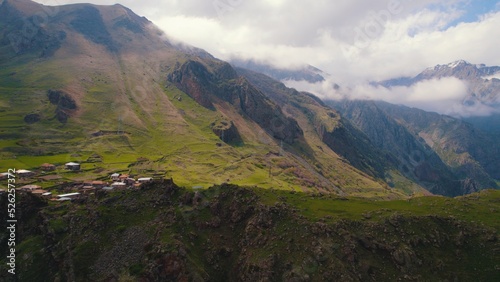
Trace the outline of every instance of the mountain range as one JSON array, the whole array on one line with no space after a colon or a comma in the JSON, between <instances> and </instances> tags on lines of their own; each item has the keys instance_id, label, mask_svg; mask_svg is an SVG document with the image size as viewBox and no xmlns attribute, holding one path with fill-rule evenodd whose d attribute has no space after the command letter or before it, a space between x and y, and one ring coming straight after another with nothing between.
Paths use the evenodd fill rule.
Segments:
<instances>
[{"instance_id":1,"label":"mountain range","mask_svg":"<svg viewBox=\"0 0 500 282\"><path fill-rule=\"evenodd\" d=\"M417 193L433 193L454 196L496 186L498 162L491 154L496 152L496 146L477 149L482 140L495 144L488 134L482 135L470 134L470 146L436 146L430 143L431 129L412 126L415 121L411 118L403 124L401 118L389 115L377 105L366 106L359 103L331 107L310 93L297 91L266 75L231 65L215 58L203 50L183 44L175 44L149 21L120 5L106 6L83 4L48 7L26 0L4 0L0 7L0 50L0 109L3 170L10 164L32 168L49 160L86 162L92 155L99 155L103 161L92 165L83 177L102 177L116 169L126 169L131 172L150 171L174 177L182 185L207 185L224 182L282 188L392 198ZM480 68L482 74L491 75L497 71L493 68ZM43 13L47 19L40 25L37 17ZM412 156L415 152L425 156L425 160ZM309 67L310 72L320 75L317 69ZM435 130L448 126L444 121ZM146 157L146 163L135 160ZM34 32L25 33L29 26ZM447 137L440 136L435 142Z\"/></svg>"},{"instance_id":2,"label":"mountain range","mask_svg":"<svg viewBox=\"0 0 500 282\"><path fill-rule=\"evenodd\" d=\"M497 101L500 93L499 81L500 67L488 67L483 64L476 65L460 60L446 65L439 65L427 69L414 77L401 77L371 84L390 88L399 86L410 87L420 82L444 78L453 77L468 84L468 92L463 101L464 107L473 107L479 104L489 107L494 113L486 112L483 116L454 117L379 101L357 100L350 100L347 95L342 101L325 99L325 103L335 109L357 129L363 132L371 144L390 155L398 162L398 170L433 193L448 194L460 187L463 194L489 187L498 187L498 171L500 167L497 156L499 151L499 116L495 112L498 107ZM275 79L282 80L280 75L275 72L266 72ZM261 66L249 64L250 69L257 71L261 70ZM298 81L307 79L301 78L299 69L292 77L296 77ZM266 79L261 77L251 81L257 85ZM391 180L385 179L391 184Z\"/></svg>"},{"instance_id":3,"label":"mountain range","mask_svg":"<svg viewBox=\"0 0 500 282\"><path fill-rule=\"evenodd\" d=\"M463 97L462 104L465 106L463 112L454 112L453 115L467 117L471 115L476 116L488 116L499 113L500 103L500 67L496 66L487 66L483 64L478 65L469 63L463 60L459 60L446 65L439 65L432 67L426 69L414 77L401 77L380 82L375 84L390 88L400 86L411 86L424 81L453 77L467 84L467 92L465 97ZM469 108L476 109L472 114L467 112Z\"/></svg>"},{"instance_id":4,"label":"mountain range","mask_svg":"<svg viewBox=\"0 0 500 282\"><path fill-rule=\"evenodd\" d=\"M478 117L458 118L378 101L348 100L326 100L325 104L335 109L352 126L363 133L368 139L367 143L379 150L375 155L390 155L390 159L397 163L398 171L428 190L439 194L468 193L489 187L498 187L498 176L499 164L497 156L499 151L498 135L495 128L496 115ZM410 86L421 81L452 76L465 81L480 83L498 80L493 77L498 71L499 67L487 67L483 65L472 65L464 61L458 61L444 66L437 66L426 70L414 78L400 78L378 83L385 87ZM471 97L488 97L481 103L496 99L498 90L494 84L486 92L470 93ZM253 83L259 87L266 81L266 77L244 69L238 68ZM263 91L273 98L273 90L268 87L263 87ZM266 74L280 81L280 75L272 72ZM251 69L258 72L262 67L250 65ZM300 78L300 70L290 77ZM385 178L391 186L394 182L389 178ZM352 165L357 162L351 159ZM379 159L377 163L385 163ZM489 106L496 107L495 103ZM361 147L368 148L367 144Z\"/></svg>"},{"instance_id":5,"label":"mountain range","mask_svg":"<svg viewBox=\"0 0 500 282\"><path fill-rule=\"evenodd\" d=\"M322 142L317 129L320 125L332 134L336 128L344 128L341 117L314 97L297 92L297 99L307 101L299 107L312 107L308 116L288 103L279 104L256 87L227 63L214 58L203 50L170 42L166 36L146 19L136 15L122 5L106 6L76 4L49 8L31 1L5 0L0 7L1 42L0 73L2 169L14 166L33 169L48 161L58 164L70 161L86 163L91 156L98 155L103 162L89 164L83 174L75 176L68 174L69 178L101 178L116 170L126 170L135 174L148 171L175 178L180 185L205 186L224 182L287 189L308 190L400 198L404 193L396 189L389 189L386 183L373 173L368 158L355 166ZM37 13L47 13L47 21L42 25L34 25ZM19 34L28 23L36 27L36 33ZM348 144L351 135L346 134L338 144ZM145 157L148 162L136 162ZM357 167L367 167L366 172Z\"/></svg>"},{"instance_id":6,"label":"mountain range","mask_svg":"<svg viewBox=\"0 0 500 282\"><path fill-rule=\"evenodd\" d=\"M467 86L467 93L462 102L466 112L468 108L484 109L484 112L476 112L476 116L453 116L442 115L404 106L374 101L329 101L328 103L338 110L372 139L380 148L397 152L396 156L412 160L418 166L411 169L420 180L429 179L426 175L440 176L445 182L452 179L460 178L463 189L467 191L472 191L480 187L497 187L500 164L497 157L500 151L498 129L498 118L500 91L500 67L471 64L463 60L459 60L446 65L439 65L428 68L414 77L404 77L388 80L373 84L389 88L401 86L410 87L418 83L433 80L452 77L464 82ZM418 155L417 160L413 159L414 154Z\"/></svg>"},{"instance_id":7,"label":"mountain range","mask_svg":"<svg viewBox=\"0 0 500 282\"><path fill-rule=\"evenodd\" d=\"M327 103L338 110L358 128L365 133L374 144L380 149L392 152L400 162L400 171L416 181L431 191L438 190L440 194L448 194L460 187L463 193L468 193L489 187L497 187L498 172L499 164L497 156L500 151L498 136L481 130L464 121L448 116L426 112L422 110L375 101L345 101L328 101Z\"/></svg>"}]
</instances>

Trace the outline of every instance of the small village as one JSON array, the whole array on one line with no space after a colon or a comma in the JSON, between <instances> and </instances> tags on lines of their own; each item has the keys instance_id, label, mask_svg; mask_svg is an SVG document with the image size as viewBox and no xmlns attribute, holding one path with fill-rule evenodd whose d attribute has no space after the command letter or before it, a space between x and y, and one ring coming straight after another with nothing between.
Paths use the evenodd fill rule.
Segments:
<instances>
[{"instance_id":1,"label":"small village","mask_svg":"<svg viewBox=\"0 0 500 282\"><path fill-rule=\"evenodd\" d=\"M8 179L15 179L16 181L14 185L17 192L29 193L53 201L71 201L84 196L88 196L93 194L99 190L108 192L111 191L121 191L135 189L139 189L144 184L153 181L153 177L143 177L116 172L111 174L105 179L96 179L80 181L65 181L58 185L56 185L58 193L43 188L40 182L51 181L57 180L62 178L61 176L50 172L55 172L57 168L55 164L43 163L38 170L34 171L23 169L16 169L15 175L11 175L7 172L0 173L0 181L6 184ZM81 170L82 164L74 162L67 162L63 168L65 171L78 173ZM8 192L6 189L0 189L0 194Z\"/></svg>"}]
</instances>

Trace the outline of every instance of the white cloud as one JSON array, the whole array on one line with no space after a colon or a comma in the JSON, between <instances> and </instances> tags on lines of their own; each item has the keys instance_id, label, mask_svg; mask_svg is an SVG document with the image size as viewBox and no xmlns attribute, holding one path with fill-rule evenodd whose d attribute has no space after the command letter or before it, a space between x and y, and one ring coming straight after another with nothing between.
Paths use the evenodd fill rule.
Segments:
<instances>
[{"instance_id":1,"label":"white cloud","mask_svg":"<svg viewBox=\"0 0 500 282\"><path fill-rule=\"evenodd\" d=\"M318 0L314 1L274 0L182 0L142 1L120 0L122 4L147 17L172 37L208 51L217 57L224 59L237 55L243 57L269 61L281 66L301 64L311 64L339 77L339 83L359 82L368 79L383 79L395 76L414 74L426 67L461 59L476 63L500 64L496 49L499 44L500 13L485 14L478 22L460 24L451 28L446 27L461 16L469 0L433 0L411 1L407 0L339 1ZM79 0L38 0L46 4L82 2ZM114 4L116 0L93 0L98 4ZM473 0L474 5L481 5L481 1Z\"/></svg>"},{"instance_id":2,"label":"white cloud","mask_svg":"<svg viewBox=\"0 0 500 282\"><path fill-rule=\"evenodd\" d=\"M467 96L468 90L468 86L465 82L453 77L446 77L439 79L425 80L408 87L401 86L390 88L386 88L382 86L375 86L367 83L357 85L352 88L344 88L336 89L333 87L334 83L329 78L325 81L312 84L305 81L285 81L287 86L299 89L306 89L321 98L335 100L345 99L372 100L377 100L384 101L395 104L400 104L425 110L455 116L488 115L494 112L499 112L492 107L479 103L469 106L464 106L463 101Z\"/></svg>"},{"instance_id":3,"label":"white cloud","mask_svg":"<svg viewBox=\"0 0 500 282\"><path fill-rule=\"evenodd\" d=\"M431 102L444 102L460 100L464 98L467 94L467 85L462 81L456 78L452 77L444 77L446 78L428 80L422 81L416 84L409 88L411 90L408 96L407 101L411 103L419 103L428 101Z\"/></svg>"},{"instance_id":4,"label":"white cloud","mask_svg":"<svg viewBox=\"0 0 500 282\"><path fill-rule=\"evenodd\" d=\"M484 3L479 0L375 0L371 1L357 0L330 1L326 0L307 1L285 0L154 0L135 1L131 0L120 0L121 4L148 18L165 31L168 36L203 49L222 59L227 59L236 56L270 62L278 66L285 67L307 64L313 65L332 75L332 80L348 88L361 90L368 81L415 75L427 67L462 59L475 63L484 63L488 65L500 65L500 57L497 50L500 45L500 13L497 9L478 17L476 22L460 23L460 17L471 7L480 7ZM81 0L38 0L49 5L81 2ZM432 99L436 97L411 92L415 95L412 102L416 104L421 97ZM114 4L117 0L89 0L97 4L105 5ZM324 82L320 87L324 92L330 85ZM432 84L419 86L424 89Z\"/></svg>"}]
</instances>

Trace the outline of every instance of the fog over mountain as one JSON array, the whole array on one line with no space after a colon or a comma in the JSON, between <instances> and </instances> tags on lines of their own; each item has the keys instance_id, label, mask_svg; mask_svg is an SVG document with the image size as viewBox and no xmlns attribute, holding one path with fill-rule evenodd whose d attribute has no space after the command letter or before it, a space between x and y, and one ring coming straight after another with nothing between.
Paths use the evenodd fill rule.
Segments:
<instances>
[{"instance_id":1,"label":"fog over mountain","mask_svg":"<svg viewBox=\"0 0 500 282\"><path fill-rule=\"evenodd\" d=\"M221 0L211 1L189 0L180 2L171 0L155 1L138 1L124 0L119 2L146 17L168 34L170 40L183 42L202 48L216 57L225 60L235 59L254 60L284 69L296 69L310 64L332 75L330 79L315 85L294 82L287 85L313 92L323 97L334 98L348 94L352 97L378 99L417 107L442 113L465 115L491 114L493 109L479 105L463 108L456 103L466 96L467 85L455 79L439 79L420 82L409 87L395 87L390 90L380 87L371 87L367 82L385 80L403 76L413 76L428 67L463 59L469 62L491 65L500 65L497 48L500 44L499 30L500 16L498 1L433 0L417 1L379 0L367 2L358 0L330 3L319 1L312 3L286 0L264 1L231 1ZM74 0L38 0L41 4L52 5L82 2ZM331 86L337 84L344 86L344 92L332 91ZM97 4L115 4L114 0L91 1Z\"/></svg>"},{"instance_id":2,"label":"fog over mountain","mask_svg":"<svg viewBox=\"0 0 500 282\"><path fill-rule=\"evenodd\" d=\"M368 82L355 85L351 87L339 87L331 76L324 81L314 83L303 81L296 81L290 80L286 81L288 86L312 92L326 100L339 100L343 99L360 100L379 100L397 104L401 104L443 114L459 117L484 116L500 113L500 80L496 77L500 76L500 67L496 66L475 65L462 60L427 68L417 75L410 77L400 77L378 82Z\"/></svg>"},{"instance_id":3,"label":"fog over mountain","mask_svg":"<svg viewBox=\"0 0 500 282\"><path fill-rule=\"evenodd\" d=\"M171 0L155 1L141 1L123 0L118 2L146 17L167 33L170 37L204 49L220 59L228 60L235 57L269 62L279 67L286 67L310 64L332 75L340 85L355 84L368 80L377 81L402 76L412 76L428 66L448 63L459 59L491 65L500 65L500 59L497 55L497 48L500 44L497 28L500 24L499 1L472 1L458 0L442 1L432 0L418 1L378 0L366 2L362 0L334 2L316 1L312 3L287 0L264 1L228 0L203 1L197 0L175 1ZM37 0L46 5L52 5L82 2L77 0ZM93 0L96 5L116 4L115 0Z\"/></svg>"}]
</instances>

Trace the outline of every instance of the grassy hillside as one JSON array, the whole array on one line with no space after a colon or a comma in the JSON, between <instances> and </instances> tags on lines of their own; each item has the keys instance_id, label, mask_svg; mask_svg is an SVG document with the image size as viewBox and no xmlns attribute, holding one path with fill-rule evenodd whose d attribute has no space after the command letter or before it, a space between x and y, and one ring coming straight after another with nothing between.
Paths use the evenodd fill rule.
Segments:
<instances>
[{"instance_id":1,"label":"grassy hillside","mask_svg":"<svg viewBox=\"0 0 500 282\"><path fill-rule=\"evenodd\" d=\"M298 97L293 99L294 105L277 103L236 73L228 64L201 52L188 52L182 47L173 45L149 22L121 6L69 5L60 7L56 16L46 26L37 26L39 33L31 38L33 44L15 49L7 42L32 14L43 10L37 3L8 0L0 6L1 21L0 49L0 94L0 172L12 168L36 170L43 163L49 162L60 166L55 173L61 179L42 183L47 188L68 181L105 178L108 174L117 171L147 176L156 175L175 178L181 185L206 187L224 182L290 190L330 192L375 197L399 198L405 196L400 190L392 191L376 174L367 174L358 168L370 161L365 157L356 168L325 145L317 133L317 119L333 128L337 121L323 112L314 119L305 110L313 112L321 108L314 102ZM237 143L224 142L222 133L212 128L221 121L234 126L233 131L240 135ZM82 162L82 173L71 173L63 170L61 165L70 161ZM87 21L93 21L93 25L81 25Z\"/></svg>"}]
</instances>

